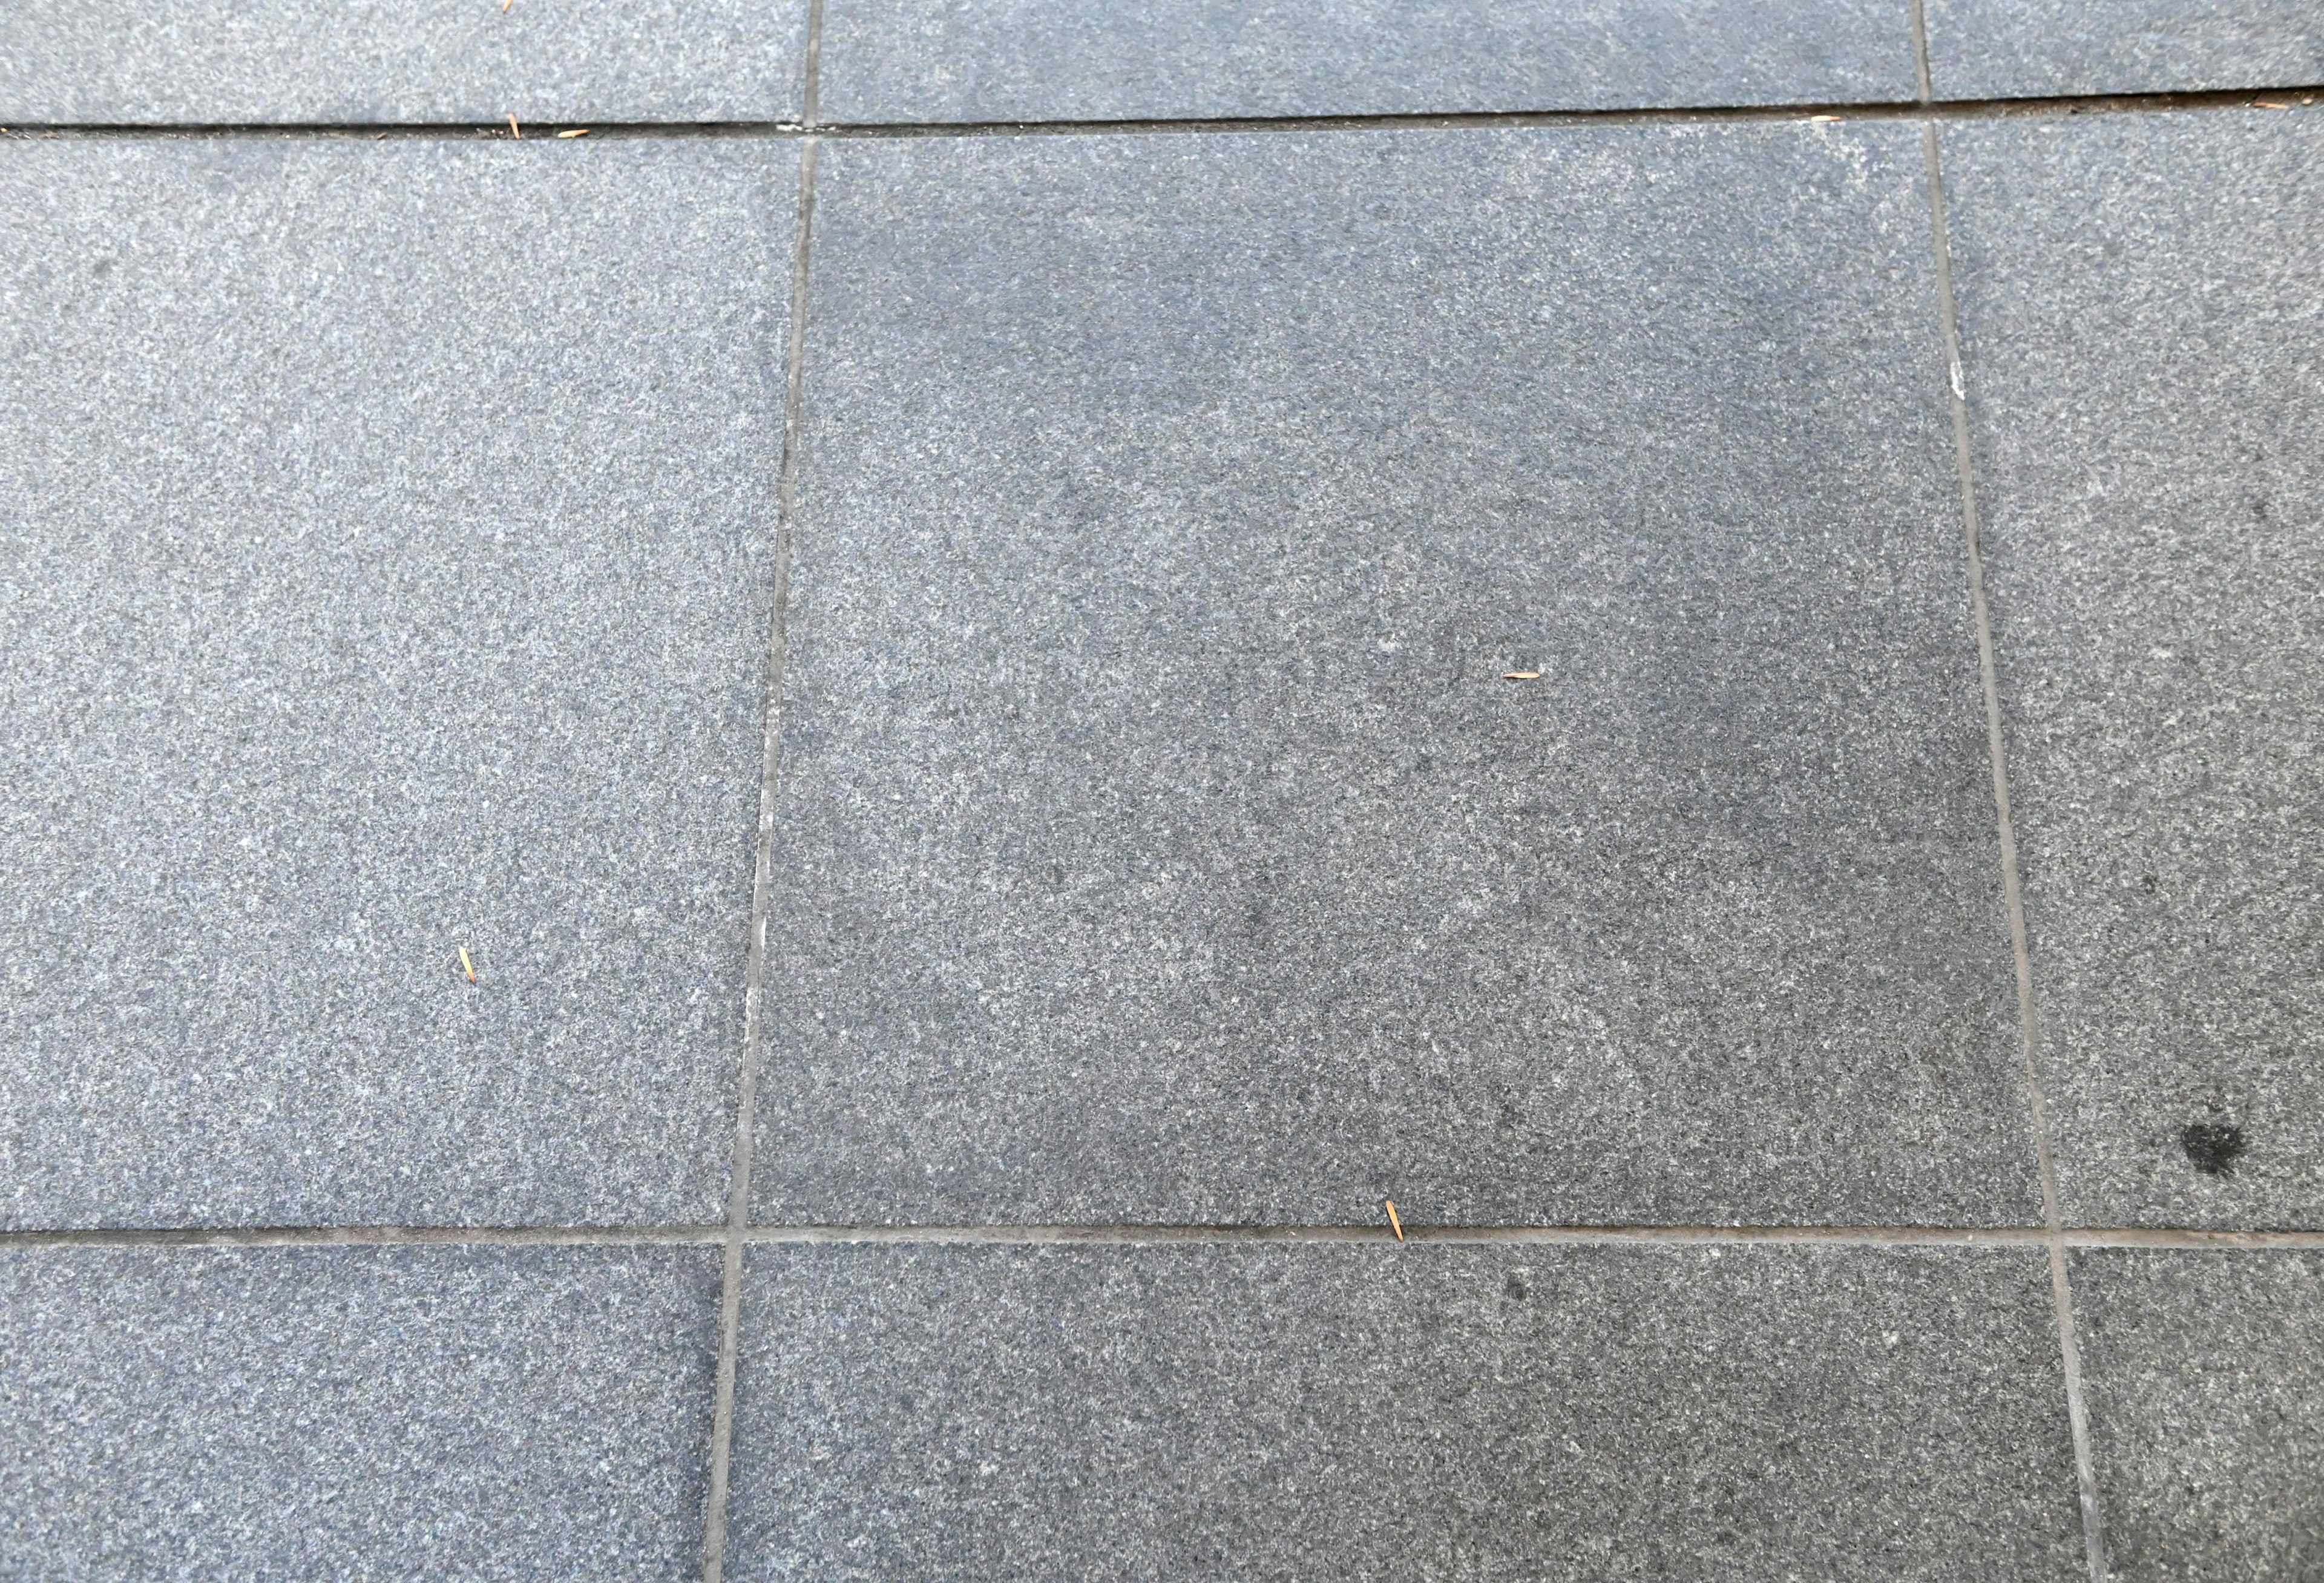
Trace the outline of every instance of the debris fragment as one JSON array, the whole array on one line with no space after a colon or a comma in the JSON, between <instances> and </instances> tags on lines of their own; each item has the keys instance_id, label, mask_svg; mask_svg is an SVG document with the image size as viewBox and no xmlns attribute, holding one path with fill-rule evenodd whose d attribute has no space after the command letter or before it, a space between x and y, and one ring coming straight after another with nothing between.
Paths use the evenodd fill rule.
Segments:
<instances>
[{"instance_id":1,"label":"debris fragment","mask_svg":"<svg viewBox=\"0 0 2324 1583\"><path fill-rule=\"evenodd\" d=\"M1522 681L1540 679L1542 673L1536 671L1512 671L1502 673L1502 679Z\"/></svg>"},{"instance_id":2,"label":"debris fragment","mask_svg":"<svg viewBox=\"0 0 2324 1583\"><path fill-rule=\"evenodd\" d=\"M1406 1239L1396 1207L1391 1200L1383 1200L1387 1212L1397 1238L1400 1243Z\"/></svg>"},{"instance_id":3,"label":"debris fragment","mask_svg":"<svg viewBox=\"0 0 2324 1583\"><path fill-rule=\"evenodd\" d=\"M2261 107L2281 109L2292 107L2286 102L2266 100L2255 100L2252 102L2255 107Z\"/></svg>"},{"instance_id":4,"label":"debris fragment","mask_svg":"<svg viewBox=\"0 0 2324 1583\"><path fill-rule=\"evenodd\" d=\"M512 112L508 116L508 120L513 138L521 139L521 134L517 117Z\"/></svg>"},{"instance_id":5,"label":"debris fragment","mask_svg":"<svg viewBox=\"0 0 2324 1583\"><path fill-rule=\"evenodd\" d=\"M477 977L467 950L464 944L459 949L458 953L463 968L468 980L472 983L477 982Z\"/></svg>"},{"instance_id":6,"label":"debris fragment","mask_svg":"<svg viewBox=\"0 0 2324 1583\"><path fill-rule=\"evenodd\" d=\"M1837 115L1822 114L1811 115L1807 118L1811 124L1828 124L1840 122L1842 118Z\"/></svg>"},{"instance_id":7,"label":"debris fragment","mask_svg":"<svg viewBox=\"0 0 2324 1583\"><path fill-rule=\"evenodd\" d=\"M503 14L507 14L512 5L513 0L503 0L503 4L501 9Z\"/></svg>"},{"instance_id":8,"label":"debris fragment","mask_svg":"<svg viewBox=\"0 0 2324 1583\"><path fill-rule=\"evenodd\" d=\"M555 134L558 139L567 139L589 136L589 129L583 128L560 131Z\"/></svg>"}]
</instances>

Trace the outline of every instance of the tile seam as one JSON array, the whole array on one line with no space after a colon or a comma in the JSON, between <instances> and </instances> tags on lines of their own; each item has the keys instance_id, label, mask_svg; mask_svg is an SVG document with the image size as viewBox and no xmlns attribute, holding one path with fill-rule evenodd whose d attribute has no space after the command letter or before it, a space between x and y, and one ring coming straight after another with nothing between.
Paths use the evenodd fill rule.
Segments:
<instances>
[{"instance_id":1,"label":"tile seam","mask_svg":"<svg viewBox=\"0 0 2324 1583\"><path fill-rule=\"evenodd\" d=\"M530 143L554 144L553 132L587 128L595 140L638 136L845 140L1028 135L1151 135L1630 124L1696 124L1788 123L1820 115L1918 122L2110 114L2155 114L2250 108L2255 98L2302 97L2324 108L2324 83L2246 86L2234 88L1990 99L1935 99L1798 102L1759 106L1682 106L1501 111L1432 111L1359 115L903 123L799 121L541 121ZM0 139L201 139L253 136L308 137L408 137L507 139L504 121L321 123L235 122L208 124L110 123L16 123L0 128Z\"/></svg>"},{"instance_id":2,"label":"tile seam","mask_svg":"<svg viewBox=\"0 0 2324 1583\"><path fill-rule=\"evenodd\" d=\"M744 982L745 1031L738 1085L727 1217L723 1234L719 1346L714 1390L710 1477L703 1514L703 1583L723 1583L730 1490L736 1374L739 1366L745 1238L749 1219L758 1076L763 1057L765 968L775 833L791 548L800 461L806 324L817 141L812 134L816 105L822 0L810 0L802 95L803 116L810 133L800 144L785 370L784 419L772 577L773 583L749 950Z\"/></svg>"},{"instance_id":3,"label":"tile seam","mask_svg":"<svg viewBox=\"0 0 2324 1583\"><path fill-rule=\"evenodd\" d=\"M1943 184L1938 117L1931 113L1922 122L1934 272L1968 575L2007 922L2011 942L2028 1114L2043 1208L2043 1228L2086 1562L2090 1583L2107 1583L2107 1570L2087 1405L2074 1321L2064 1232L2039 1053L2038 1020L2007 772L2006 744L1999 698L1996 649L1984 574L1981 529L1949 236L1949 218ZM1916 74L1924 104L1935 106L1923 0L1910 0Z\"/></svg>"},{"instance_id":4,"label":"tile seam","mask_svg":"<svg viewBox=\"0 0 2324 1583\"><path fill-rule=\"evenodd\" d=\"M1406 1241L1458 1245L1766 1245L2047 1248L2054 1239L2069 1248L2175 1251L2324 1251L2324 1229L2251 1229L2117 1227L2067 1228L2054 1235L2045 1227L1794 1226L1766 1225L1420 1225L1406 1221ZM725 1224L659 1227L327 1227L0 1229L0 1252L56 1248L378 1247L459 1246L643 1247L663 1246L724 1247L735 1233ZM896 1245L1277 1245L1397 1243L1387 1225L939 1224L834 1224L747 1225L740 1235L745 1245L842 1243Z\"/></svg>"}]
</instances>

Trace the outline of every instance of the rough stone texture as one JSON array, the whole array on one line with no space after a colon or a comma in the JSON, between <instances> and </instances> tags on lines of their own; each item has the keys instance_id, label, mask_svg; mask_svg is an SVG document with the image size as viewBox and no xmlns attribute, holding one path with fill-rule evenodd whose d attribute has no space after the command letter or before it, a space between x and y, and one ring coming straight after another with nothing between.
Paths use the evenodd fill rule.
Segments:
<instances>
[{"instance_id":1,"label":"rough stone texture","mask_svg":"<svg viewBox=\"0 0 2324 1583\"><path fill-rule=\"evenodd\" d=\"M1429 1578L2076 1579L2080 1560L2073 1470L2045 1267L2036 1250L1548 1248L1339 1244L1300 1247L786 1247L752 1249L738 1403L732 1578Z\"/></svg>"},{"instance_id":2,"label":"rough stone texture","mask_svg":"<svg viewBox=\"0 0 2324 1583\"><path fill-rule=\"evenodd\" d=\"M2324 83L2324 10L2310 0L1924 0L1932 80L1941 97L1973 98L2182 91Z\"/></svg>"},{"instance_id":3,"label":"rough stone texture","mask_svg":"<svg viewBox=\"0 0 2324 1583\"><path fill-rule=\"evenodd\" d=\"M0 124L50 123L182 124L421 123L549 122L797 119L802 110L807 0L334 0L321 6L286 0L11 0L0 12Z\"/></svg>"},{"instance_id":4,"label":"rough stone texture","mask_svg":"<svg viewBox=\"0 0 2324 1583\"><path fill-rule=\"evenodd\" d=\"M1912 99L1915 88L1909 14L1887 0L1812 0L1805 5L1731 0L1690 5L1673 0L1341 0L1333 5L1276 5L1251 0L1167 0L1134 6L1091 6L1079 0L825 0L820 106L826 118L843 122L1066 120L1368 114Z\"/></svg>"},{"instance_id":5,"label":"rough stone texture","mask_svg":"<svg viewBox=\"0 0 2324 1583\"><path fill-rule=\"evenodd\" d=\"M60 141L0 144L0 1224L695 1221L720 1217L727 1176L765 681L795 152L765 143Z\"/></svg>"},{"instance_id":6,"label":"rough stone texture","mask_svg":"<svg viewBox=\"0 0 2324 1583\"><path fill-rule=\"evenodd\" d=\"M1780 126L846 143L820 152L806 460L790 611L757 1207L769 1220L1375 1221L1385 1193L1419 1221L2022 1221L2037 1216L1933 297L1923 159L1914 128Z\"/></svg>"},{"instance_id":7,"label":"rough stone texture","mask_svg":"<svg viewBox=\"0 0 2324 1583\"><path fill-rule=\"evenodd\" d=\"M2254 112L1948 126L1944 134L1960 308L2026 900L2062 1204L2084 1223L2324 1226L2324 332L2311 260L2324 248L2324 117Z\"/></svg>"},{"instance_id":8,"label":"rough stone texture","mask_svg":"<svg viewBox=\"0 0 2324 1583\"><path fill-rule=\"evenodd\" d=\"M0 1575L14 1578L678 1578L698 1575L717 1344L719 1256L714 1248L436 1247L315 1249L63 1248L0 1249Z\"/></svg>"},{"instance_id":9,"label":"rough stone texture","mask_svg":"<svg viewBox=\"0 0 2324 1583\"><path fill-rule=\"evenodd\" d=\"M2072 1273L2096 1468L2114 1580L2128 1583L2302 1583L2324 1574L2324 1255L2311 1253L2086 1250L2073 1255Z\"/></svg>"}]
</instances>

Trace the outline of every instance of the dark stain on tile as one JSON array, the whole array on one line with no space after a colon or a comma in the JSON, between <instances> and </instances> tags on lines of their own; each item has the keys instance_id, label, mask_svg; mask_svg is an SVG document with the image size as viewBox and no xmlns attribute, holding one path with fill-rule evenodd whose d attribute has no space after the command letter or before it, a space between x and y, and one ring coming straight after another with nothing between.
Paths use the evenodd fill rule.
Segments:
<instances>
[{"instance_id":1,"label":"dark stain on tile","mask_svg":"<svg viewBox=\"0 0 2324 1583\"><path fill-rule=\"evenodd\" d=\"M2181 1143L2189 1159L2200 1172L2214 1176L2231 1175L2235 1164L2249 1146L2242 1127L2229 1121L2198 1121L2188 1124L2180 1134Z\"/></svg>"}]
</instances>

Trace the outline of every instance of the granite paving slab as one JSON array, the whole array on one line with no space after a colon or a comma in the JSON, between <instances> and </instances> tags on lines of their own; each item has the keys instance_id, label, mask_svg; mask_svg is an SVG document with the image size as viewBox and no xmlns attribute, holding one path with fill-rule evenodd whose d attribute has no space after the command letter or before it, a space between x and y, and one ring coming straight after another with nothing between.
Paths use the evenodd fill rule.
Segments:
<instances>
[{"instance_id":1,"label":"granite paving slab","mask_svg":"<svg viewBox=\"0 0 2324 1583\"><path fill-rule=\"evenodd\" d=\"M807 0L680 4L676 0L340 0L320 6L287 0L173 0L162 6L125 0L13 0L0 14L0 124L151 124L448 123L635 121L795 121L802 112Z\"/></svg>"},{"instance_id":2,"label":"granite paving slab","mask_svg":"<svg viewBox=\"0 0 2324 1583\"><path fill-rule=\"evenodd\" d=\"M2083 1575L2072 1459L2043 1256L2033 1249L1468 1247L1345 1244L1297 1247L764 1247L752 1249L738 1404L730 1578L1429 1578L2076 1579Z\"/></svg>"},{"instance_id":3,"label":"granite paving slab","mask_svg":"<svg viewBox=\"0 0 2324 1583\"><path fill-rule=\"evenodd\" d=\"M241 139L58 141L0 143L0 1226L664 1222L724 1218L767 670L796 152L787 144Z\"/></svg>"},{"instance_id":4,"label":"granite paving slab","mask_svg":"<svg viewBox=\"0 0 2324 1583\"><path fill-rule=\"evenodd\" d=\"M2324 1569L2324 1254L2266 1251L2080 1250L2071 1265L2095 1462L2114 1580L2126 1583L2295 1583Z\"/></svg>"},{"instance_id":5,"label":"granite paving slab","mask_svg":"<svg viewBox=\"0 0 2324 1583\"><path fill-rule=\"evenodd\" d=\"M1924 0L1932 81L1940 97L1973 98L2175 92L2324 84L2324 10L2307 0Z\"/></svg>"},{"instance_id":6,"label":"granite paving slab","mask_svg":"<svg viewBox=\"0 0 2324 1583\"><path fill-rule=\"evenodd\" d=\"M1910 13L1887 0L1812 0L1789 5L1736 0L1686 5L1669 0L1342 0L1327 5L1284 6L1243 0L1164 0L1136 6L1092 6L1076 0L825 0L822 37L822 114L835 122L969 122L1310 115L1908 100L1915 94Z\"/></svg>"},{"instance_id":7,"label":"granite paving slab","mask_svg":"<svg viewBox=\"0 0 2324 1583\"><path fill-rule=\"evenodd\" d=\"M807 435L791 594L755 1205L764 1220L1377 1222L1385 1195L1417 1221L2024 1222L2038 1217L1916 128L1794 125L854 141L822 149L807 337Z\"/></svg>"},{"instance_id":8,"label":"granite paving slab","mask_svg":"<svg viewBox=\"0 0 2324 1583\"><path fill-rule=\"evenodd\" d=\"M604 1248L438 1247L246 1249L47 1247L0 1249L0 1575L23 1578L230 1578L244 1579L435 1577L659 1579L698 1576L717 1345L719 1253L707 1247Z\"/></svg>"},{"instance_id":9,"label":"granite paving slab","mask_svg":"<svg viewBox=\"0 0 2324 1583\"><path fill-rule=\"evenodd\" d=\"M2314 989L2324 971L2324 826L2319 750L2324 740L2324 302L2310 261L2324 245L2324 118L2302 113L2237 112L1950 125L1943 131L1961 322L2047 1086L2064 1210L2085 1224L2324 1227L2324 1019Z\"/></svg>"}]
</instances>

